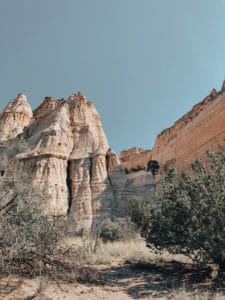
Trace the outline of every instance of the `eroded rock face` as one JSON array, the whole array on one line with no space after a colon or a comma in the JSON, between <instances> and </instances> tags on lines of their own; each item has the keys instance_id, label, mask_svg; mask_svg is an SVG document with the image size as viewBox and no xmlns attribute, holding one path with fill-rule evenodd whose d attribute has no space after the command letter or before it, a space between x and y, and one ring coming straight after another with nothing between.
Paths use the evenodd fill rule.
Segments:
<instances>
[{"instance_id":1,"label":"eroded rock face","mask_svg":"<svg viewBox=\"0 0 225 300\"><path fill-rule=\"evenodd\" d=\"M204 159L206 150L216 151L219 147L225 148L225 81L220 92L214 90L201 102L179 120L170 128L165 130L157 137L154 148L150 150L135 148L122 152L119 161L116 155L110 148L102 127L101 119L92 102L87 102L85 96L80 93L72 95L66 100L58 100L52 97L46 97L41 105L33 113L27 101L25 95L21 94L7 105L0 115L0 153L6 155L9 161L14 158L20 161L26 171L30 170L34 176L34 183L46 189L51 197L46 203L46 212L55 215L69 215L73 216L80 228L89 227L95 221L115 213L126 211L124 199L131 198L134 194L149 198L155 191L160 180L160 174L150 172L149 162L158 162L162 171L173 165L180 170L184 170L197 158ZM5 172L0 164L0 174Z\"/></svg>"},{"instance_id":2,"label":"eroded rock face","mask_svg":"<svg viewBox=\"0 0 225 300\"><path fill-rule=\"evenodd\" d=\"M0 117L0 121L2 125L4 134L0 137L3 142L8 139L13 139L11 142L17 150L14 155L23 165L25 169L30 170L34 176L34 181L36 185L46 188L51 198L46 205L46 210L49 214L62 215L67 215L68 213L74 217L80 227L90 227L93 221L100 217L110 216L112 212L111 208L114 201L120 201L121 194L118 189L122 189L126 181L123 177L125 174L116 156L109 159L110 153L108 142L102 127L101 119L92 102L86 102L86 98L83 94L79 93L71 96L66 100L58 100L52 97L46 97L41 105L32 113L24 95L11 102L3 111ZM16 136L12 134L15 124L19 129ZM10 121L6 118L6 114L10 115ZM24 147L19 147L22 142ZM119 177L115 176L118 171Z\"/></svg>"},{"instance_id":3,"label":"eroded rock face","mask_svg":"<svg viewBox=\"0 0 225 300\"><path fill-rule=\"evenodd\" d=\"M127 173L134 172L139 170L143 170L147 171L148 166L148 162L151 160L152 156L152 151L150 150L146 150L135 147L134 148L130 148L132 149L122 151L120 155L120 160Z\"/></svg>"},{"instance_id":4,"label":"eroded rock face","mask_svg":"<svg viewBox=\"0 0 225 300\"><path fill-rule=\"evenodd\" d=\"M32 110L30 106L27 101L26 96L23 94L19 94L16 99L13 100L9 102L9 103L0 114L0 140L3 140L2 141L11 139L15 138L18 134L22 133L24 128L30 124L33 115Z\"/></svg>"},{"instance_id":5,"label":"eroded rock face","mask_svg":"<svg viewBox=\"0 0 225 300\"><path fill-rule=\"evenodd\" d=\"M214 88L212 91L205 99L193 107L193 109L177 121L172 127L165 130L158 135L153 149L146 154L146 150L142 150L135 148L122 152L120 157L122 165L130 171L136 169L140 166L146 166L149 160L158 161L160 166L161 170L167 170L169 166L175 166L177 169L182 171L186 169L197 159L205 160L206 154L205 155L206 150L215 151L220 147L225 149L225 122L224 118L225 112L225 80L219 93Z\"/></svg>"},{"instance_id":6,"label":"eroded rock face","mask_svg":"<svg viewBox=\"0 0 225 300\"><path fill-rule=\"evenodd\" d=\"M157 138L152 153L152 158L160 162L161 168L167 169L171 165L175 166L178 170L184 170L190 166L196 159L200 159L204 161L206 156L206 150L215 151L220 147L225 148L225 123L224 119L225 111L225 93L222 91L218 93L214 89L205 99L193 107L193 109L176 122L172 127L163 131Z\"/></svg>"}]
</instances>

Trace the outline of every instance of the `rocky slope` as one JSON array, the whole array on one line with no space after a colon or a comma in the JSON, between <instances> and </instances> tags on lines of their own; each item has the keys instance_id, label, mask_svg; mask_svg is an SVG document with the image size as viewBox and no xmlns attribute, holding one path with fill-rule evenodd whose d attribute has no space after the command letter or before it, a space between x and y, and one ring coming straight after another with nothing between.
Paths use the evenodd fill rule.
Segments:
<instances>
[{"instance_id":1,"label":"rocky slope","mask_svg":"<svg viewBox=\"0 0 225 300\"><path fill-rule=\"evenodd\" d=\"M225 113L225 80L219 93L214 88L212 91L206 98L196 105L186 114L181 118L171 127L163 131L157 136L154 147L151 151L138 149L138 153L134 150L135 148L122 152L120 157L122 165L130 171L131 171L139 166L146 166L149 160L155 160L159 162L161 170L166 169L170 166L174 166L179 170L184 170L190 166L190 164L198 158L204 161L206 150L215 151L220 147L225 148L225 121L224 117Z\"/></svg>"},{"instance_id":2,"label":"rocky slope","mask_svg":"<svg viewBox=\"0 0 225 300\"><path fill-rule=\"evenodd\" d=\"M26 170L31 170L36 184L45 188L51 196L51 200L46 205L46 211L51 214L60 215L65 215L69 213L75 218L80 227L89 227L94 219L111 215L112 205L117 208L121 200L121 195L127 183L126 175L116 156L110 148L102 127L101 119L92 102L87 102L83 94L79 93L71 96L66 100L60 100L50 97L46 97L43 102L33 113L23 94L19 95L16 99L10 102L0 115L0 131L1 149L7 156L9 160L14 157L21 162Z\"/></svg>"}]
</instances>

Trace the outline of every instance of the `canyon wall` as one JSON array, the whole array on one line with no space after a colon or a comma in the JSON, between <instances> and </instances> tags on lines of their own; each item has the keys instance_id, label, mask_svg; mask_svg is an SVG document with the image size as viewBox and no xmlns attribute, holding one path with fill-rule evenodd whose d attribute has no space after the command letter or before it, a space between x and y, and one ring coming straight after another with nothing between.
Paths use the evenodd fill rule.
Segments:
<instances>
[{"instance_id":1,"label":"canyon wall","mask_svg":"<svg viewBox=\"0 0 225 300\"><path fill-rule=\"evenodd\" d=\"M177 169L182 171L186 169L197 159L205 160L206 154L206 150L215 151L221 147L225 149L225 82L224 82L220 91L218 93L214 88L208 96L195 106L186 114L181 118L171 127L163 131L157 136L154 147L149 153L145 160L142 153L146 153L147 149L143 152L139 149L139 154L134 153L134 148L121 152L121 162L124 167L130 166L134 169L140 167L140 160L143 166L145 165L151 160L155 160L159 162L161 170L165 170L170 166L175 166ZM126 155L127 160L124 160L124 152Z\"/></svg>"},{"instance_id":2,"label":"canyon wall","mask_svg":"<svg viewBox=\"0 0 225 300\"><path fill-rule=\"evenodd\" d=\"M154 148L150 150L145 150L138 148L133 148L122 152L119 160L114 152L110 148L102 126L101 118L91 101L86 101L86 97L80 93L72 95L66 100L59 100L52 97L46 97L41 105L33 112L24 94L19 94L17 98L11 101L0 114L0 155L6 157L7 162L18 161L25 171L32 173L34 184L47 190L50 197L46 202L45 211L53 215L72 216L80 228L90 227L92 223L100 218L110 217L114 214L122 216L126 209L126 199L136 194L148 198L156 191L160 178L160 174L152 172L151 166L155 166L155 162L159 163L161 171L165 170L170 166L174 166L179 170L185 170L197 158L204 160L206 150L216 151L220 147L225 148L225 81L220 92L213 90L207 97L181 118L170 128L163 131L157 136ZM6 160L0 159L0 179L7 176L2 162Z\"/></svg>"}]
</instances>

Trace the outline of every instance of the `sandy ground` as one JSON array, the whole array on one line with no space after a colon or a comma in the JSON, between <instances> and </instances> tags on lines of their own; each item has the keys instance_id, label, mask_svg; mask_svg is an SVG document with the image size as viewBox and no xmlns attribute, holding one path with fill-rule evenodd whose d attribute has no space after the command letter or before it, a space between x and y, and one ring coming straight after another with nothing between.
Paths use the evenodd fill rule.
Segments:
<instances>
[{"instance_id":1,"label":"sandy ground","mask_svg":"<svg viewBox=\"0 0 225 300\"><path fill-rule=\"evenodd\" d=\"M59 300L63 299L67 300L72 299L86 300L97 299L121 300L134 299L161 299L159 300L173 299L190 300L188 299L203 300L220 300L225 299L225 293L221 290L213 293L203 292L203 288L208 288L211 284L211 280L206 278L202 281L200 290L198 281L193 281L190 291L186 291L184 284L185 273L189 277L188 270L182 274L182 280L179 274L179 270L175 271L172 276L168 270L168 274L162 273L160 268L146 269L133 268L125 264L111 265L113 266L101 266L100 279L94 284L89 284L69 283L71 284L49 282L38 292L40 284L38 279L22 279L18 277L11 277L5 278L1 281L4 293L1 294L0 299L11 300L29 300L33 299L40 300ZM7 294L7 291L12 293Z\"/></svg>"},{"instance_id":2,"label":"sandy ground","mask_svg":"<svg viewBox=\"0 0 225 300\"><path fill-rule=\"evenodd\" d=\"M92 284L50 282L46 279L41 277L30 279L12 276L0 278L0 300L29 300L33 299L38 300L71 300L75 299L84 300L100 299L119 300L135 299L186 300L225 300L225 276L220 285L216 285L209 276L208 270L204 269L195 268L188 258L181 255L176 256L172 256L166 253L160 257L150 252L143 241L132 241L128 242L115 242L112 244L102 244L93 258L92 268L97 271L98 275Z\"/></svg>"},{"instance_id":3,"label":"sandy ground","mask_svg":"<svg viewBox=\"0 0 225 300\"><path fill-rule=\"evenodd\" d=\"M24 280L20 287L18 288L9 295L1 295L1 299L10 300L29 300L27 299L59 300L63 299L66 300L77 299L81 300L98 299L113 299L111 300L120 299L134 299L123 292L116 289L105 287L101 287L93 285L73 284L62 284L58 285L54 283L51 283L44 292L40 295L37 294L37 282L34 280Z\"/></svg>"}]
</instances>

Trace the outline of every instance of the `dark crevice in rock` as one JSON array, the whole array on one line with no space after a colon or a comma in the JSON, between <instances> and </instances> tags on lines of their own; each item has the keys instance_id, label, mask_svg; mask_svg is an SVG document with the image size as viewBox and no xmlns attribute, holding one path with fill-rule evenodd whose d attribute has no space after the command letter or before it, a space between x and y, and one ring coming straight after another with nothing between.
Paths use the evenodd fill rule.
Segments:
<instances>
[{"instance_id":1,"label":"dark crevice in rock","mask_svg":"<svg viewBox=\"0 0 225 300\"><path fill-rule=\"evenodd\" d=\"M92 179L92 171L93 161L93 157L90 156L89 159L89 179L90 177L89 183L91 183Z\"/></svg>"},{"instance_id":2,"label":"dark crevice in rock","mask_svg":"<svg viewBox=\"0 0 225 300\"><path fill-rule=\"evenodd\" d=\"M72 182L70 174L71 172L71 161L68 160L67 163L67 175L66 180L68 191L68 206L67 215L69 215L70 214L70 210L72 205L72 188L71 184Z\"/></svg>"},{"instance_id":3,"label":"dark crevice in rock","mask_svg":"<svg viewBox=\"0 0 225 300\"><path fill-rule=\"evenodd\" d=\"M116 213L118 209L118 204L116 200L117 199L116 194L116 190L111 178L109 174L110 174L109 169L109 164L110 156L108 155L106 155L106 162L107 178L109 183L112 190L113 199L111 203L111 211L112 215L116 214Z\"/></svg>"},{"instance_id":4,"label":"dark crevice in rock","mask_svg":"<svg viewBox=\"0 0 225 300\"><path fill-rule=\"evenodd\" d=\"M111 178L109 174L109 162L110 158L109 155L106 155L106 167L108 180L110 184L111 188L112 186L113 195L113 197L115 192L114 189L113 184Z\"/></svg>"}]
</instances>

